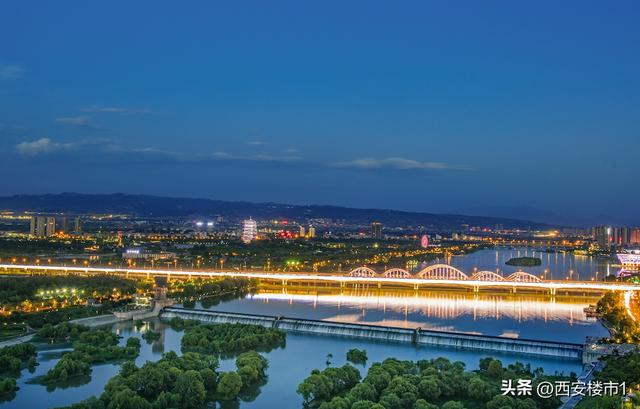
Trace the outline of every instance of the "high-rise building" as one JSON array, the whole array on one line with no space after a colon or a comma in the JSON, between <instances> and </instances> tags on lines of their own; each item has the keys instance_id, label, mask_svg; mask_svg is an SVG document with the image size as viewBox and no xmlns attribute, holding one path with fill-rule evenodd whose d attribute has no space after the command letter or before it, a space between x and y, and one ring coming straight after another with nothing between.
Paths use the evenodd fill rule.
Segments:
<instances>
[{"instance_id":1,"label":"high-rise building","mask_svg":"<svg viewBox=\"0 0 640 409\"><path fill-rule=\"evenodd\" d=\"M54 235L56 231L56 222L55 217L32 216L30 223L30 234L37 237L48 237Z\"/></svg>"},{"instance_id":2,"label":"high-rise building","mask_svg":"<svg viewBox=\"0 0 640 409\"><path fill-rule=\"evenodd\" d=\"M74 230L76 234L81 234L82 232L82 225L81 218L78 216L77 216L74 221Z\"/></svg>"},{"instance_id":3,"label":"high-rise building","mask_svg":"<svg viewBox=\"0 0 640 409\"><path fill-rule=\"evenodd\" d=\"M70 232L69 229L69 224L68 219L67 217L63 217L59 219L58 228L57 230L60 232L67 234Z\"/></svg>"},{"instance_id":4,"label":"high-rise building","mask_svg":"<svg viewBox=\"0 0 640 409\"><path fill-rule=\"evenodd\" d=\"M371 237L374 239L382 239L382 231L383 227L382 223L376 221L371 224Z\"/></svg>"},{"instance_id":5,"label":"high-rise building","mask_svg":"<svg viewBox=\"0 0 640 409\"><path fill-rule=\"evenodd\" d=\"M611 246L613 239L612 228L609 226L595 226L594 229L594 239L599 247L603 249L608 248Z\"/></svg>"},{"instance_id":6,"label":"high-rise building","mask_svg":"<svg viewBox=\"0 0 640 409\"><path fill-rule=\"evenodd\" d=\"M600 248L605 249L613 247L621 247L640 244L640 228L626 227L602 226L596 226L594 229L594 239Z\"/></svg>"},{"instance_id":7,"label":"high-rise building","mask_svg":"<svg viewBox=\"0 0 640 409\"><path fill-rule=\"evenodd\" d=\"M257 237L257 222L250 217L248 220L244 220L243 225L243 230L241 238L244 243L249 243Z\"/></svg>"},{"instance_id":8,"label":"high-rise building","mask_svg":"<svg viewBox=\"0 0 640 409\"><path fill-rule=\"evenodd\" d=\"M299 227L299 237L302 238L306 237L306 234L305 227L301 225Z\"/></svg>"},{"instance_id":9,"label":"high-rise building","mask_svg":"<svg viewBox=\"0 0 640 409\"><path fill-rule=\"evenodd\" d=\"M316 232L315 227L311 226L310 225L308 229L308 233L307 237L310 238L314 238L316 236Z\"/></svg>"},{"instance_id":10,"label":"high-rise building","mask_svg":"<svg viewBox=\"0 0 640 409\"><path fill-rule=\"evenodd\" d=\"M56 231L56 221L55 217L47 217L46 219L45 236L49 237L50 236L54 235Z\"/></svg>"}]
</instances>

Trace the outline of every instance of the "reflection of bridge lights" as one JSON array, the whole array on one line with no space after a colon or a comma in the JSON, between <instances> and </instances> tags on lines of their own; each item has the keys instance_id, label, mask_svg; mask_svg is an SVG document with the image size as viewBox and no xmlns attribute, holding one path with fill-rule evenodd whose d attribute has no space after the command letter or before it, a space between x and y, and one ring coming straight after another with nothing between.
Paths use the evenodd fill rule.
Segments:
<instances>
[{"instance_id":1,"label":"reflection of bridge lights","mask_svg":"<svg viewBox=\"0 0 640 409\"><path fill-rule=\"evenodd\" d=\"M436 295L432 294L425 294L418 297L414 296L394 295L378 295L373 292L358 292L350 295L328 294L294 294L261 292L248 298L264 302L283 301L290 305L294 302L307 303L312 305L325 304L351 307L363 310L368 309L379 309L385 312L389 310L406 315L410 312L432 317L447 319L456 318L469 314L476 318L484 319L491 318L495 319L508 318L518 321L523 321L539 319L546 321L588 322L593 321L587 318L583 308L589 304L584 302L577 303L563 302L558 301L552 302L527 297L512 299L494 296L469 298L463 295L441 293Z\"/></svg>"}]
</instances>

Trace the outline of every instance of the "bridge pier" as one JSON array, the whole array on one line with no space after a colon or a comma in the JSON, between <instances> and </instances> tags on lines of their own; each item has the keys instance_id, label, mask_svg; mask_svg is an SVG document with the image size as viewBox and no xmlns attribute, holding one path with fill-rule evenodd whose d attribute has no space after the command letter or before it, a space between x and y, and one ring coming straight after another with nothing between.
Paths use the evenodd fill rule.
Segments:
<instances>
[{"instance_id":1,"label":"bridge pier","mask_svg":"<svg viewBox=\"0 0 640 409\"><path fill-rule=\"evenodd\" d=\"M550 288L550 295L555 296L556 294L556 288Z\"/></svg>"}]
</instances>

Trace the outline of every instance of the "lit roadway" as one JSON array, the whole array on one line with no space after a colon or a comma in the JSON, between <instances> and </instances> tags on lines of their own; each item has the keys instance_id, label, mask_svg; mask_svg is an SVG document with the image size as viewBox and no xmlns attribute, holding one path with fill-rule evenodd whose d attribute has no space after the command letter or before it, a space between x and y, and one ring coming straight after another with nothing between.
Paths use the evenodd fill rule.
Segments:
<instances>
[{"instance_id":1,"label":"lit roadway","mask_svg":"<svg viewBox=\"0 0 640 409\"><path fill-rule=\"evenodd\" d=\"M295 274L293 273L238 271L167 270L159 269L112 268L104 267L36 265L0 264L0 269L9 270L18 270L38 272L50 272L67 273L71 272L94 273L104 273L128 275L178 276L185 277L239 277L253 279L273 280L280 281L285 284L289 281L307 281L333 283L338 283L342 286L348 284L368 284L379 285L388 284L412 286L414 288L438 286L457 287L469 287L476 291L485 287L498 288L503 287L510 290L523 289L535 289L548 290L551 294L555 294L556 290L567 291L594 291L598 292L611 291L640 291L640 284L626 284L588 281L551 281L529 282L505 281L488 281L468 279L440 279L406 278L355 277L332 275L320 275L308 273Z\"/></svg>"}]
</instances>

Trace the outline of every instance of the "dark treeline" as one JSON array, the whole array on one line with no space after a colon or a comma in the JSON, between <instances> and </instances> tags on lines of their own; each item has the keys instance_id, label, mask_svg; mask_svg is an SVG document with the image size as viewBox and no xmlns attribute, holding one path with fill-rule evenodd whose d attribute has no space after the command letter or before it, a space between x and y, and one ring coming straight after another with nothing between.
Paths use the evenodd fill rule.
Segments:
<instances>
[{"instance_id":1,"label":"dark treeline","mask_svg":"<svg viewBox=\"0 0 640 409\"><path fill-rule=\"evenodd\" d=\"M253 280L241 278L226 277L222 279L213 279L206 278L194 279L186 281L176 281L172 283L169 288L169 297L179 300L191 300L204 297L212 297L227 293L245 290L258 284Z\"/></svg>"},{"instance_id":2,"label":"dark treeline","mask_svg":"<svg viewBox=\"0 0 640 409\"><path fill-rule=\"evenodd\" d=\"M0 304L16 304L28 300L33 300L37 298L42 298L38 293L65 288L74 288L78 294L82 291L83 296L104 299L110 299L115 290L122 295L132 295L136 290L136 281L112 275L81 276L75 275L56 276L46 275L32 275L17 277L0 277ZM70 293L54 293L50 297L71 297Z\"/></svg>"}]
</instances>

